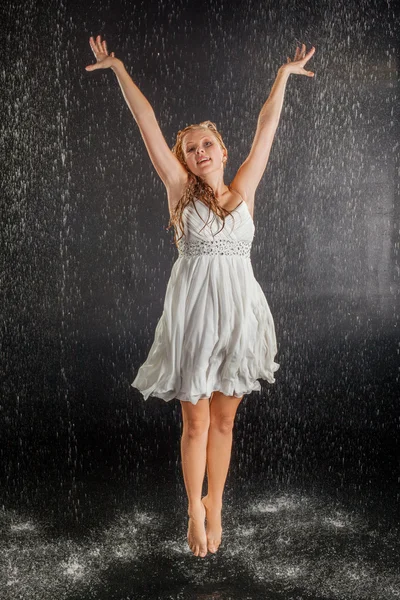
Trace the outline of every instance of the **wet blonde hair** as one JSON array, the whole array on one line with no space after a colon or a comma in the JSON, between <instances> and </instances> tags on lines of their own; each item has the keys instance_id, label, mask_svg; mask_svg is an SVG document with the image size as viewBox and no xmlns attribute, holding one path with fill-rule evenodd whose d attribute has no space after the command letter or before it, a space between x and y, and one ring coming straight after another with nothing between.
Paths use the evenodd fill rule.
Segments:
<instances>
[{"instance_id":1,"label":"wet blonde hair","mask_svg":"<svg viewBox=\"0 0 400 600\"><path fill-rule=\"evenodd\" d=\"M197 211L194 198L202 199L200 200L209 207L209 215L211 210L221 218L223 222L222 230L225 225L225 217L232 212L220 206L218 203L213 190L202 178L192 173L187 166L183 149L183 141L184 137L189 131L201 129L208 130L216 139L223 150L228 151L214 122L208 121L204 121L198 124L192 124L178 131L175 144L172 149L173 153L188 172L188 183L182 196L178 202L168 224L167 230L173 226L175 230L174 237L175 246L184 235L184 228L182 216L185 207L192 203ZM177 224L183 233L178 239L177 237ZM223 168L225 169L226 161Z\"/></svg>"}]
</instances>

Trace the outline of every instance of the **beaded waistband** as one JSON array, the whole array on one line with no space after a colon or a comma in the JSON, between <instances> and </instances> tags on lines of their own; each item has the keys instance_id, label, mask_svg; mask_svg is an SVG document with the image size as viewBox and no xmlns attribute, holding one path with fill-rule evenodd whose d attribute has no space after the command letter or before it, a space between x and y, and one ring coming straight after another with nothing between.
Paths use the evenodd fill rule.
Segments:
<instances>
[{"instance_id":1,"label":"beaded waistband","mask_svg":"<svg viewBox=\"0 0 400 600\"><path fill-rule=\"evenodd\" d=\"M181 239L178 243L178 250L180 255L185 256L212 255L237 255L246 257L250 257L252 242L236 240L216 240L212 241L202 240L189 242Z\"/></svg>"}]
</instances>

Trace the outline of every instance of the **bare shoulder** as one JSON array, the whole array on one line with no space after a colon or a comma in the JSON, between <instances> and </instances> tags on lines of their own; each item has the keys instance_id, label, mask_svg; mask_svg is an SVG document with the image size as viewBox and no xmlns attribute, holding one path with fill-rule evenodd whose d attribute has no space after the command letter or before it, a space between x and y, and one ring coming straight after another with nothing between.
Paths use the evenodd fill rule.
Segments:
<instances>
[{"instance_id":1,"label":"bare shoulder","mask_svg":"<svg viewBox=\"0 0 400 600\"><path fill-rule=\"evenodd\" d=\"M167 192L168 202L169 211L171 216L183 194L187 185L188 181L188 174L184 169L180 177L174 181L171 181L165 184Z\"/></svg>"},{"instance_id":2,"label":"bare shoulder","mask_svg":"<svg viewBox=\"0 0 400 600\"><path fill-rule=\"evenodd\" d=\"M241 183L238 177L235 177L232 181L230 185L231 189L238 192L246 204L253 219L254 216L254 211L255 193L253 192L250 193Z\"/></svg>"}]
</instances>

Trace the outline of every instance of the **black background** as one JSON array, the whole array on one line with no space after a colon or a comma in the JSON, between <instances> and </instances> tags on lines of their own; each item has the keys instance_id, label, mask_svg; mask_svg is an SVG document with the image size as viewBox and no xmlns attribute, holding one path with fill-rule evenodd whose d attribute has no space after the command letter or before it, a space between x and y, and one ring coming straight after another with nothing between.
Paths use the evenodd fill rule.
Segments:
<instances>
[{"instance_id":1,"label":"black background","mask_svg":"<svg viewBox=\"0 0 400 600\"><path fill-rule=\"evenodd\" d=\"M256 195L252 265L274 315L278 345L276 384L263 383L262 393L245 396L237 412L232 459L226 494L235 501L269 490L299 490L327 497L372 518L379 510L392 528L398 499L399 419L399 203L398 14L392 2L254 2L176 2L172 3L92 2L9 2L2 8L3 56L1 72L2 203L1 464L1 498L4 512L16 511L42 521L54 535L78 534L107 522L124 503L143 502L162 513L169 505L185 519L185 498L179 452L181 421L179 401L147 400L129 385L148 352L161 311L170 271L177 257L172 230L166 231L169 216L165 189L151 164L137 126L123 98L115 75L109 70L89 73L83 68L94 61L88 36L102 34L152 105L170 148L179 128L210 118L221 130L229 155L225 183L229 183L250 150L259 111L267 98L278 68L301 42L317 48L306 68L316 72L314 79L291 75L269 163Z\"/></svg>"}]
</instances>

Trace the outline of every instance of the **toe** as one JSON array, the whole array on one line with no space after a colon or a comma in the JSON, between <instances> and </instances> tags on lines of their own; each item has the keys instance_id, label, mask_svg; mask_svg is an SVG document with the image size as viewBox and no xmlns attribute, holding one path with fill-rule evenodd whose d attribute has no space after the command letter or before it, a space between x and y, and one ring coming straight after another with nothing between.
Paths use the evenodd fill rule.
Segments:
<instances>
[{"instance_id":1,"label":"toe","mask_svg":"<svg viewBox=\"0 0 400 600\"><path fill-rule=\"evenodd\" d=\"M210 551L211 552L216 553L218 549L220 544L219 541L215 540L210 540L209 543L208 547Z\"/></svg>"}]
</instances>

